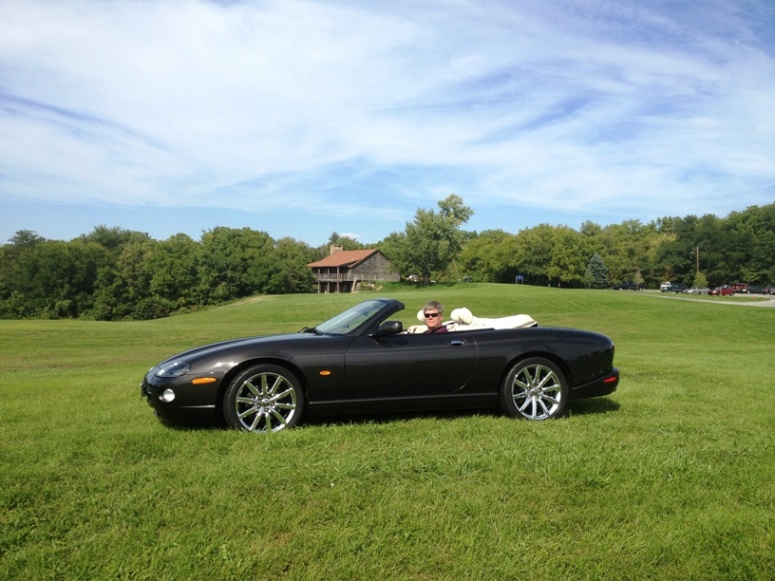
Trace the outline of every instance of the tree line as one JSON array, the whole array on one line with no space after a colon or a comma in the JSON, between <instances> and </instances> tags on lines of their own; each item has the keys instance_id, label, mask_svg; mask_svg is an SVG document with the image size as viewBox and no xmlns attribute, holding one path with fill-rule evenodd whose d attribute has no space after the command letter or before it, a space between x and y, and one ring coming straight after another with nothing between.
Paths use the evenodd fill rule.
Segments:
<instances>
[{"instance_id":1,"label":"tree line","mask_svg":"<svg viewBox=\"0 0 775 581\"><path fill-rule=\"evenodd\" d=\"M314 292L314 276L307 264L326 256L332 243L347 249L378 248L404 277L414 273L423 281L461 281L514 283L519 275L525 284L603 288L620 281L635 281L656 289L662 280L714 286L731 282L767 285L775 280L775 204L751 207L723 218L712 215L663 218L646 224L633 220L605 227L586 221L580 229L542 224L513 233L495 229L476 233L462 229L474 213L457 194L438 202L438 210L419 209L403 231L393 233L378 243L366 245L333 232L327 243L316 248L289 237L276 240L263 231L218 227L203 233L199 241L181 233L159 242L144 233L103 226L70 241L47 240L28 230L19 231L7 244L0 246L0 318L85 318L99 320L151 319L253 295Z\"/></svg>"},{"instance_id":2,"label":"tree line","mask_svg":"<svg viewBox=\"0 0 775 581\"><path fill-rule=\"evenodd\" d=\"M7 245L0 247L0 318L60 318L77 317L101 320L146 319L162 317L176 311L199 308L258 293L265 294L310 292L314 276L306 265L319 257L319 251L291 238L274 240L266 233L247 228L239 229L220 227L205 232L198 242L182 232L160 242L144 233L100 226L91 233L66 242L45 239L29 231L19 231Z\"/></svg>"}]
</instances>

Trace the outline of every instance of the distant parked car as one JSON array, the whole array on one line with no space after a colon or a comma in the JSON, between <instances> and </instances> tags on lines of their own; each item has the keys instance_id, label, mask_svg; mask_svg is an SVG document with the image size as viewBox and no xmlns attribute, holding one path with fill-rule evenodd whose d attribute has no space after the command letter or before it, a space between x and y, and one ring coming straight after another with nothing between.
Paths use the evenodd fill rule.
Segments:
<instances>
[{"instance_id":1,"label":"distant parked car","mask_svg":"<svg viewBox=\"0 0 775 581\"><path fill-rule=\"evenodd\" d=\"M625 290L642 291L645 287L645 283L636 283L632 281L624 281L626 282L615 283L612 287L613 290Z\"/></svg>"},{"instance_id":2,"label":"distant parked car","mask_svg":"<svg viewBox=\"0 0 775 581\"><path fill-rule=\"evenodd\" d=\"M667 292L671 290L672 283L668 282L662 282L660 286L660 291L663 292Z\"/></svg>"},{"instance_id":3,"label":"distant parked car","mask_svg":"<svg viewBox=\"0 0 775 581\"><path fill-rule=\"evenodd\" d=\"M768 294L770 295L775 294L775 286L770 285L763 287L762 294Z\"/></svg>"},{"instance_id":4,"label":"distant parked car","mask_svg":"<svg viewBox=\"0 0 775 581\"><path fill-rule=\"evenodd\" d=\"M671 283L671 285L669 289L670 292L674 292L679 293L683 292L688 288L686 284L680 283Z\"/></svg>"},{"instance_id":5,"label":"distant parked car","mask_svg":"<svg viewBox=\"0 0 775 581\"><path fill-rule=\"evenodd\" d=\"M709 289L706 287L691 287L681 292L688 294L696 295L709 294Z\"/></svg>"},{"instance_id":6,"label":"distant parked car","mask_svg":"<svg viewBox=\"0 0 775 581\"><path fill-rule=\"evenodd\" d=\"M735 294L734 289L728 285L723 285L723 286L712 288L708 293L709 295L718 296L730 296Z\"/></svg>"},{"instance_id":7,"label":"distant parked car","mask_svg":"<svg viewBox=\"0 0 775 581\"><path fill-rule=\"evenodd\" d=\"M751 294L764 294L764 291L765 287L761 285L748 285L747 290L744 292L747 292Z\"/></svg>"}]
</instances>

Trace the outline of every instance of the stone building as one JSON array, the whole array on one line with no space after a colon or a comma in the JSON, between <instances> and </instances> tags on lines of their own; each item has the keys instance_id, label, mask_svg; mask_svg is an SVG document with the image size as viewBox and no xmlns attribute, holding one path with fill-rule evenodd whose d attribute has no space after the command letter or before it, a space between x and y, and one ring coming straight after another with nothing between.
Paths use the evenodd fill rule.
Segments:
<instances>
[{"instance_id":1,"label":"stone building","mask_svg":"<svg viewBox=\"0 0 775 581\"><path fill-rule=\"evenodd\" d=\"M357 250L344 250L339 246L332 246L330 255L321 260L308 264L314 271L317 283L318 293L343 292L354 292L364 285L371 284L375 285L381 281L400 281L400 275L395 272L389 259L379 251L375 249Z\"/></svg>"}]
</instances>

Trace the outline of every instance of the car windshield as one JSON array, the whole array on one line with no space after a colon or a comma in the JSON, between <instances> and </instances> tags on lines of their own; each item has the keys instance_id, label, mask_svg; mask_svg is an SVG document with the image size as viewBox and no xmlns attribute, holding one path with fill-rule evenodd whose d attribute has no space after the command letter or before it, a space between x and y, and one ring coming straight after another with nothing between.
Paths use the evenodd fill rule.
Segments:
<instances>
[{"instance_id":1,"label":"car windshield","mask_svg":"<svg viewBox=\"0 0 775 581\"><path fill-rule=\"evenodd\" d=\"M367 301L354 306L326 321L318 325L315 329L317 332L329 334L343 335L351 332L384 308L385 304L380 301Z\"/></svg>"}]
</instances>

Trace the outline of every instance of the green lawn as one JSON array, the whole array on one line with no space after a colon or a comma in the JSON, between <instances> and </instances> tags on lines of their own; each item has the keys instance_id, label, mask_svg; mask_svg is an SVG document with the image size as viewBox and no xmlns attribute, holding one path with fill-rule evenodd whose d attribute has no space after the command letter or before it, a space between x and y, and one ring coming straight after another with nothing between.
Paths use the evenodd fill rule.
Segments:
<instances>
[{"instance_id":1,"label":"green lawn","mask_svg":"<svg viewBox=\"0 0 775 581\"><path fill-rule=\"evenodd\" d=\"M542 325L578 327L602 332L614 338L622 377L619 390L609 397L573 403L565 419L542 423L513 420L497 414L410 415L308 423L287 432L262 436L215 428L175 429L159 424L139 395L139 382L150 365L183 348L231 337L299 330L372 295L304 295L261 297L198 313L149 322L0 321L0 578L5 579L507 579L770 579L775 568L775 387L774 383L775 309L723 305L693 300L668 300L657 293L571 290L509 285L438 285L430 289L393 286L379 293L406 301L403 322L413 324L416 311L429 299L442 300L447 310L464 305L481 317L528 313Z\"/></svg>"}]
</instances>

